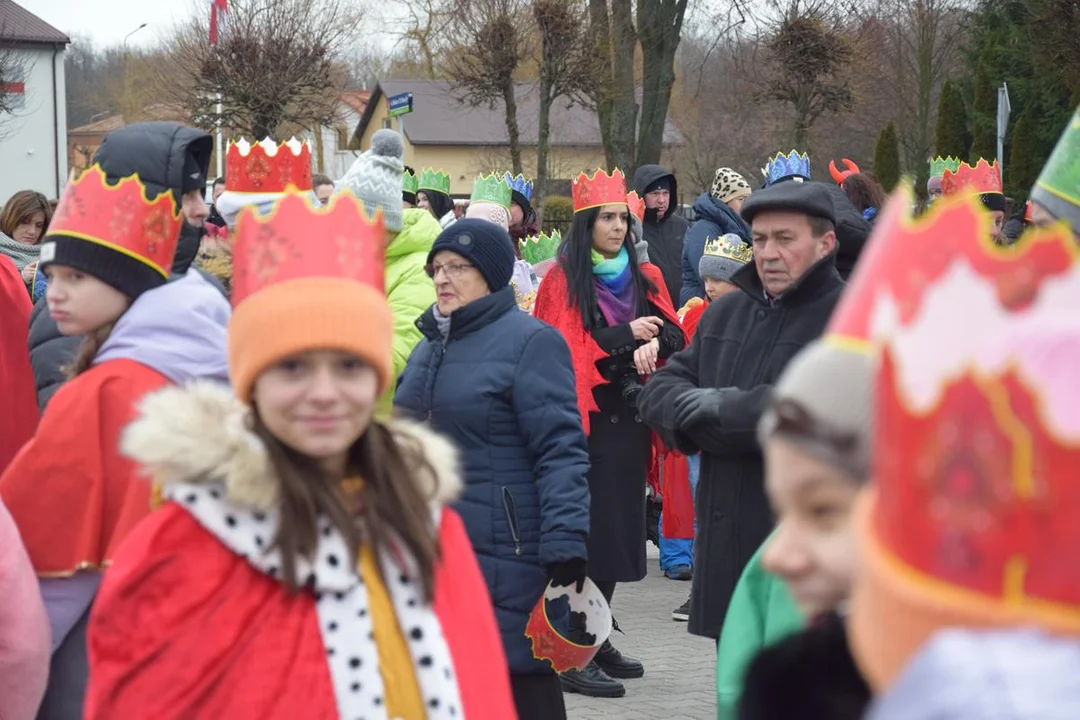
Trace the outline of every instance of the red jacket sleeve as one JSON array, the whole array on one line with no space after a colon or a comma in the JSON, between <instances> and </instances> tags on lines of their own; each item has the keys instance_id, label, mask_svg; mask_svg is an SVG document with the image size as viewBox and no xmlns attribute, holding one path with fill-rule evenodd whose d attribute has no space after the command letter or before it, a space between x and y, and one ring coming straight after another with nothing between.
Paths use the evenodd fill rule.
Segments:
<instances>
[{"instance_id":1,"label":"red jacket sleeve","mask_svg":"<svg viewBox=\"0 0 1080 720\"><path fill-rule=\"evenodd\" d=\"M0 397L4 398L5 409L0 415L0 474L7 467L21 447L34 435L39 415L35 391L35 383L29 356L28 342L29 322L32 306L24 283L14 264L6 257L0 256Z\"/></svg>"},{"instance_id":2,"label":"red jacket sleeve","mask_svg":"<svg viewBox=\"0 0 1080 720\"><path fill-rule=\"evenodd\" d=\"M165 377L143 365L129 360L114 360L94 368L68 383L55 395L33 439L27 443L0 478L0 495L15 519L32 562L38 575L66 576L79 569L103 567L108 562L117 544L150 510L150 483L141 475L136 465L119 453L119 439L124 428L135 417L137 400L168 383Z\"/></svg>"},{"instance_id":3,"label":"red jacket sleeve","mask_svg":"<svg viewBox=\"0 0 1080 720\"><path fill-rule=\"evenodd\" d=\"M84 717L88 720L141 717L159 720L198 718L229 718L233 720L285 718L335 719L337 710L313 602L308 593L289 595L282 585L251 567L247 561L233 553L181 508L169 502L140 525L123 544L105 577L92 611L88 639L90 674Z\"/></svg>"},{"instance_id":4,"label":"red jacket sleeve","mask_svg":"<svg viewBox=\"0 0 1080 720\"><path fill-rule=\"evenodd\" d=\"M452 654L465 715L469 720L514 720L517 716L510 687L508 667L499 630L486 584L460 517L451 509L443 509L439 537L442 558L435 574L436 591L435 608Z\"/></svg>"}]
</instances>

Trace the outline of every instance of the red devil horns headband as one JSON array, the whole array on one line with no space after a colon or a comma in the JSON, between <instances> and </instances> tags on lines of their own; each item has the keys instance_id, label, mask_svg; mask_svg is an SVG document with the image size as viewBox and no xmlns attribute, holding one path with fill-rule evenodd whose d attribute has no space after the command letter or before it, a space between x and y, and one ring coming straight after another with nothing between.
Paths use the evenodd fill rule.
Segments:
<instances>
[{"instance_id":1,"label":"red devil horns headband","mask_svg":"<svg viewBox=\"0 0 1080 720\"><path fill-rule=\"evenodd\" d=\"M830 161L829 169L832 177L838 185L842 185L845 180L850 176L861 172L858 166L851 160L844 158L841 162L848 168L843 171L839 170L834 161Z\"/></svg>"}]
</instances>

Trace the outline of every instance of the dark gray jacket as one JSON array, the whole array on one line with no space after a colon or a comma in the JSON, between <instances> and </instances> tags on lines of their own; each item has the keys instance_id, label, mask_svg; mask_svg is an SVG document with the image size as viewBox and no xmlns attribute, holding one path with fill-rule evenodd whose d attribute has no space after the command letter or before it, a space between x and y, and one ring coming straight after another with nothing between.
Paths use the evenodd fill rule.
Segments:
<instances>
[{"instance_id":1,"label":"dark gray jacket","mask_svg":"<svg viewBox=\"0 0 1080 720\"><path fill-rule=\"evenodd\" d=\"M646 189L661 178L670 177L671 187L670 205L663 217L653 210L646 210L644 225L644 238L648 244L650 261L660 269L673 304L678 307L682 282L682 261L684 237L689 227L688 221L677 212L679 200L677 182L673 173L659 165L643 165L636 170L633 180L633 189L643 197Z\"/></svg>"},{"instance_id":2,"label":"dark gray jacket","mask_svg":"<svg viewBox=\"0 0 1080 720\"><path fill-rule=\"evenodd\" d=\"M213 143L211 136L202 131L173 122L150 122L130 125L110 133L104 140L92 160L100 165L111 182L137 173L152 198L167 189L172 189L178 201L184 184L183 172L185 158L190 153L194 156L205 174L208 169ZM33 309L28 340L39 406L43 412L51 397L67 378L61 368L69 364L76 354L81 337L62 336L47 310L46 300L42 298ZM204 230L183 223L172 269L174 277L185 275L195 258ZM207 276L216 286L221 287L217 279Z\"/></svg>"}]
</instances>

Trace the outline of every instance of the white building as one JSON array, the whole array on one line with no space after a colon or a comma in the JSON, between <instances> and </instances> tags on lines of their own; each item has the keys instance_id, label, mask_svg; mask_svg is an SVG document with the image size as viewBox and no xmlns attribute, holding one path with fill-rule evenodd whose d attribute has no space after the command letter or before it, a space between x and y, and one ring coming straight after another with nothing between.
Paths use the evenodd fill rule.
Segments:
<instances>
[{"instance_id":1,"label":"white building","mask_svg":"<svg viewBox=\"0 0 1080 720\"><path fill-rule=\"evenodd\" d=\"M65 69L64 54L70 41L67 36L11 0L0 0L0 67L14 67L17 72L11 77L0 77L0 90L13 107L13 113L0 113L0 205L18 190L35 189L51 198L58 198L68 174L67 154Z\"/></svg>"},{"instance_id":2,"label":"white building","mask_svg":"<svg viewBox=\"0 0 1080 720\"><path fill-rule=\"evenodd\" d=\"M326 174L333 180L340 179L359 156L363 149L350 149L350 143L354 130L363 114L370 95L370 91L345 91L339 93L334 125L321 127L319 136L306 138L311 143L314 172Z\"/></svg>"}]
</instances>

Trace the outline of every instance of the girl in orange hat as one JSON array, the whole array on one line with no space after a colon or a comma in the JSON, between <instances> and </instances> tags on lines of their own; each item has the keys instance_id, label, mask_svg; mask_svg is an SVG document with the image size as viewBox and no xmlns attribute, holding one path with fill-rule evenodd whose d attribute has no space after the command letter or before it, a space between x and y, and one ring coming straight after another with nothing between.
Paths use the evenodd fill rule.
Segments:
<instances>
[{"instance_id":1,"label":"girl in orange hat","mask_svg":"<svg viewBox=\"0 0 1080 720\"><path fill-rule=\"evenodd\" d=\"M165 390L143 401L140 418L126 430L122 448L161 483L164 504L125 543L103 583L91 621L87 718L369 718L498 719L515 717L506 663L487 589L459 517L445 506L460 489L455 452L446 440L416 425L374 421L375 402L391 380L393 323L383 286L385 233L380 219L371 222L352 196L337 196L325 210L298 195L289 195L264 219L244 210L234 231L234 316L229 328L229 365L233 390L203 384Z\"/></svg>"}]
</instances>

